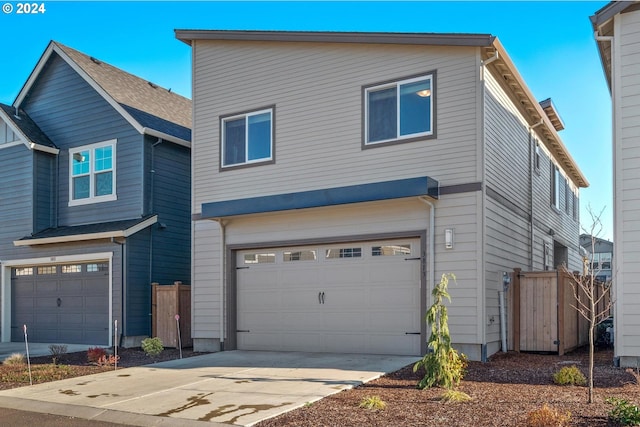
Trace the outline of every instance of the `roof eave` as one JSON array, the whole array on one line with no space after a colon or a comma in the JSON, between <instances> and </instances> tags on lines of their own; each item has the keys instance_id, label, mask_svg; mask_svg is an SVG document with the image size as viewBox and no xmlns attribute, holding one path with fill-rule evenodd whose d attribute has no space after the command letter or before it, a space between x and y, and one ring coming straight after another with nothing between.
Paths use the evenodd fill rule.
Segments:
<instances>
[{"instance_id":1,"label":"roof eave","mask_svg":"<svg viewBox=\"0 0 640 427\"><path fill-rule=\"evenodd\" d=\"M497 38L493 41L493 46L498 53L498 61L494 61L492 66L496 67L496 63L502 64L509 72L509 74L518 90L515 95L519 98L533 121L528 125L532 126L542 121L544 125L545 132L545 136L555 157L560 161L563 167L570 175L572 179L578 187L587 188L589 185L588 181L572 157L558 134L554 125L542 107L536 100L504 48ZM499 73L501 71L496 68Z\"/></svg>"},{"instance_id":2,"label":"roof eave","mask_svg":"<svg viewBox=\"0 0 640 427\"><path fill-rule=\"evenodd\" d=\"M488 34L442 33L399 33L385 32L369 33L347 32L314 32L292 31L250 31L174 29L176 38L190 45L192 40L260 41L297 42L380 44L436 45L449 46L472 46L479 47L491 45L496 36Z\"/></svg>"},{"instance_id":3,"label":"roof eave","mask_svg":"<svg viewBox=\"0 0 640 427\"><path fill-rule=\"evenodd\" d=\"M127 229L110 231L97 233L90 233L66 236L59 236L46 238L17 240L13 242L14 246L30 246L48 244L56 244L74 242L105 239L118 238L126 238L158 222L158 216L155 215Z\"/></svg>"}]
</instances>

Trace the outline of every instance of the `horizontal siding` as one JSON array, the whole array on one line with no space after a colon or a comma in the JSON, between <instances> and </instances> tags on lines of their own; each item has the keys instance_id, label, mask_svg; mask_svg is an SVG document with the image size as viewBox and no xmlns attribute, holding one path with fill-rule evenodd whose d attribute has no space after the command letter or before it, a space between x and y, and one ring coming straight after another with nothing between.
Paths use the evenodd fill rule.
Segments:
<instances>
[{"instance_id":1,"label":"horizontal siding","mask_svg":"<svg viewBox=\"0 0 640 427\"><path fill-rule=\"evenodd\" d=\"M29 115L60 149L59 158L59 172L58 225L81 224L138 217L142 215L142 172L140 166L142 162L142 136L118 113L84 80L65 62L54 53L34 85L22 106ZM117 138L116 155L116 185L117 201L69 207L69 148L105 141Z\"/></svg>"},{"instance_id":2,"label":"horizontal siding","mask_svg":"<svg viewBox=\"0 0 640 427\"><path fill-rule=\"evenodd\" d=\"M196 41L194 48L194 103L195 119L193 164L194 182L194 211L198 212L202 203L222 200L316 189L426 175L436 178L444 184L466 183L477 180L476 160L477 122L476 102L477 52L474 48L449 49L432 47L368 46L333 44L222 42ZM362 86L433 70L437 71L436 120L437 138L397 145L361 150ZM218 173L219 116L266 106L276 105L275 164Z\"/></svg>"},{"instance_id":3,"label":"horizontal siding","mask_svg":"<svg viewBox=\"0 0 640 427\"><path fill-rule=\"evenodd\" d=\"M0 149L0 163L4 166L0 168L0 217L2 224L0 228L0 260L6 259L15 254L17 248L13 246L13 241L29 235L33 232L33 152L23 145L18 145Z\"/></svg>"},{"instance_id":4,"label":"horizontal siding","mask_svg":"<svg viewBox=\"0 0 640 427\"><path fill-rule=\"evenodd\" d=\"M153 227L153 262L152 281L167 284L180 281L186 284L191 284L191 217L190 204L191 198L190 153L189 149L166 142L158 145L152 149L150 144L155 143L155 138L149 138L146 142L147 152L153 150L153 167L145 168L148 178L149 185L153 184L152 194L145 198L146 203L154 205L147 207L146 211L158 215L158 221L163 224L163 228ZM150 174L151 168L156 172Z\"/></svg>"},{"instance_id":5,"label":"horizontal siding","mask_svg":"<svg viewBox=\"0 0 640 427\"><path fill-rule=\"evenodd\" d=\"M194 221L193 226L193 256L192 260L193 270L191 293L192 307L192 338L197 339L205 339L220 338L220 288L220 240L219 225L213 221Z\"/></svg>"},{"instance_id":6,"label":"horizontal siding","mask_svg":"<svg viewBox=\"0 0 640 427\"><path fill-rule=\"evenodd\" d=\"M617 16L620 32L616 38L616 64L620 87L614 94L617 114L616 123L615 175L615 195L614 223L615 233L614 260L619 293L616 298L616 334L616 355L626 357L640 357L640 298L640 125L640 73L638 69L640 62L640 12L634 11Z\"/></svg>"}]
</instances>

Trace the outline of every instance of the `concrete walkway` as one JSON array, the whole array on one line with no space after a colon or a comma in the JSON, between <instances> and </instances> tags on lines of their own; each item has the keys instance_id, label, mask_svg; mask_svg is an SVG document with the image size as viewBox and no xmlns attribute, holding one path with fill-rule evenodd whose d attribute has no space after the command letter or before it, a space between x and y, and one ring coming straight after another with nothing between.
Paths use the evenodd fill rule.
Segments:
<instances>
[{"instance_id":1,"label":"concrete walkway","mask_svg":"<svg viewBox=\"0 0 640 427\"><path fill-rule=\"evenodd\" d=\"M416 361L418 357L402 356L307 353L292 352L228 351L139 367L131 368L32 386L28 386L0 392L0 407L57 414L130 425L148 426L169 425L215 425L219 423L249 426L264 419L269 418L379 377Z\"/></svg>"}]
</instances>

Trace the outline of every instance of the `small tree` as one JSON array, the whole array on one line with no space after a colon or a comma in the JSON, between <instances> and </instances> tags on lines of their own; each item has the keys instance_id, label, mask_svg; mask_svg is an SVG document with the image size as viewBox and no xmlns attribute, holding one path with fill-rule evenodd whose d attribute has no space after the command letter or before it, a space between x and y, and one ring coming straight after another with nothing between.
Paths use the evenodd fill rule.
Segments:
<instances>
[{"instance_id":1,"label":"small tree","mask_svg":"<svg viewBox=\"0 0 640 427\"><path fill-rule=\"evenodd\" d=\"M448 324L448 314L444 299L452 301L447 290L449 279L455 280L455 275L450 273L442 275L440 283L436 284L432 292L434 302L427 312L425 317L427 322L431 327L431 333L428 343L428 350L426 355L413 366L414 372L423 367L425 371L424 378L418 383L417 387L423 389L437 386L451 389L457 386L463 377L466 366L466 359L464 355L459 353L452 347Z\"/></svg>"},{"instance_id":2,"label":"small tree","mask_svg":"<svg viewBox=\"0 0 640 427\"><path fill-rule=\"evenodd\" d=\"M586 266L582 274L571 272L565 266L561 267L572 277L571 284L576 302L572 306L583 317L587 320L589 327L589 355L588 378L588 403L593 403L594 351L594 333L597 326L609 317L611 308L613 304L612 293L612 280L601 282L596 278L601 269L593 267L596 242L603 229L601 218L603 211L596 215L589 206L588 211L591 217L591 227L587 230L583 228L584 232L591 236L591 245L590 252L584 260Z\"/></svg>"}]
</instances>

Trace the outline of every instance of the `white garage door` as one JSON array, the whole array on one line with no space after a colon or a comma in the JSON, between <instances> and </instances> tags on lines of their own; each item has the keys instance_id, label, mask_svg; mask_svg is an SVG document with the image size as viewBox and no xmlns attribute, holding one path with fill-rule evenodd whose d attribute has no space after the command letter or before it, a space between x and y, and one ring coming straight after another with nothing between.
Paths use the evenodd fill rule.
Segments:
<instances>
[{"instance_id":1,"label":"white garage door","mask_svg":"<svg viewBox=\"0 0 640 427\"><path fill-rule=\"evenodd\" d=\"M239 349L253 350L332 352L410 355L420 355L420 335L423 318L420 305L420 239L401 240L239 251L237 257L237 337Z\"/></svg>"}]
</instances>

